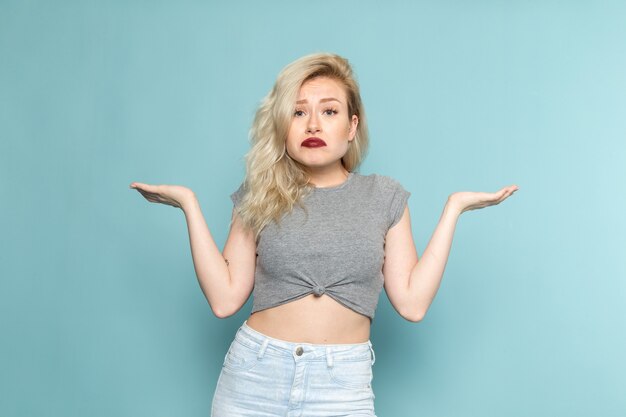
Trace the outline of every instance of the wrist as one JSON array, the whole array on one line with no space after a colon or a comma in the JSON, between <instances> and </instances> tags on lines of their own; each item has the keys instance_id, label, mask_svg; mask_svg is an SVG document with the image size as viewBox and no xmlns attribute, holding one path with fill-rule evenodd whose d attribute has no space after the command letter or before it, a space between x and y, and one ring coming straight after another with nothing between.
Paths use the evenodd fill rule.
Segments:
<instances>
[{"instance_id":1,"label":"wrist","mask_svg":"<svg viewBox=\"0 0 626 417\"><path fill-rule=\"evenodd\" d=\"M199 203L196 197L195 193L192 192L194 191L187 192L180 202L181 206L181 209L185 212L195 207L199 207Z\"/></svg>"},{"instance_id":2,"label":"wrist","mask_svg":"<svg viewBox=\"0 0 626 417\"><path fill-rule=\"evenodd\" d=\"M464 209L461 206L456 200L451 197L449 197L445 205L444 209L444 213L448 213L452 215L459 216L463 213Z\"/></svg>"}]
</instances>

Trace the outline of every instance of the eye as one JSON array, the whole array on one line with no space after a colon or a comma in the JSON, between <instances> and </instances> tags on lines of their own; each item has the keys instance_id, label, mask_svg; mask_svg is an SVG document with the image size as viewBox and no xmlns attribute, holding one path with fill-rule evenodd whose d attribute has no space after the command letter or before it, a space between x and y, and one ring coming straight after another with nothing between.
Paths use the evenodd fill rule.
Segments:
<instances>
[{"instance_id":1,"label":"eye","mask_svg":"<svg viewBox=\"0 0 626 417\"><path fill-rule=\"evenodd\" d=\"M295 109L294 116L296 117L300 117L304 115L304 111L297 109L296 111Z\"/></svg>"},{"instance_id":2,"label":"eye","mask_svg":"<svg viewBox=\"0 0 626 417\"><path fill-rule=\"evenodd\" d=\"M338 113L339 112L335 109L333 108L329 108L325 110L324 111L323 113L327 115L333 115Z\"/></svg>"}]
</instances>

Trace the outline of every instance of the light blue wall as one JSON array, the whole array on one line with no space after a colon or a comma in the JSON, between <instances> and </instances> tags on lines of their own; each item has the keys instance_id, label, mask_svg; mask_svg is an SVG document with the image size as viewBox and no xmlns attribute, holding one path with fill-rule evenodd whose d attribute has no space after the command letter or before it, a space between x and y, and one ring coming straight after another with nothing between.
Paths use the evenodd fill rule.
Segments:
<instances>
[{"instance_id":1,"label":"light blue wall","mask_svg":"<svg viewBox=\"0 0 626 417\"><path fill-rule=\"evenodd\" d=\"M492 191L515 182L521 189L502 205L462 214L441 289L425 319L417 324L402 320L382 294L371 336L377 354L374 384L378 416L479 417L626 416L626 261L626 224L623 213L626 206L626 6L625 2L541 1L324 2L76 1L1 1L0 10L0 416L206 416L226 349L251 308L251 300L234 316L222 321L213 316L195 278L183 212L171 207L150 204L127 186L132 182L184 184L195 190L218 247L224 245L232 206L228 196L242 180L249 127L255 108L284 64L313 51L334 51L351 59L360 81L371 129L372 147L361 172L394 176L412 193L409 203L418 253L424 250L448 194L459 189Z\"/></svg>"}]
</instances>

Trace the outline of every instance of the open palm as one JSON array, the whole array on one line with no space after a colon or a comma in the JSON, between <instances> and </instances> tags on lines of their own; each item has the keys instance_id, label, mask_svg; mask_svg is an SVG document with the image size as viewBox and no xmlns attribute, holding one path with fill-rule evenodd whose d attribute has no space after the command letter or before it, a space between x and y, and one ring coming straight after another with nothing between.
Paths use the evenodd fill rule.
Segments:
<instances>
[{"instance_id":1,"label":"open palm","mask_svg":"<svg viewBox=\"0 0 626 417\"><path fill-rule=\"evenodd\" d=\"M494 193L482 192L471 192L467 191L454 193L449 197L449 201L457 207L462 212L482 208L493 205L497 205L513 194L519 187L515 185L509 185L511 186L505 187Z\"/></svg>"},{"instance_id":2,"label":"open palm","mask_svg":"<svg viewBox=\"0 0 626 417\"><path fill-rule=\"evenodd\" d=\"M129 187L135 189L139 192L149 201L168 205L179 208L182 208L183 202L193 195L193 191L187 187L176 185L153 185L135 182L133 182Z\"/></svg>"}]
</instances>

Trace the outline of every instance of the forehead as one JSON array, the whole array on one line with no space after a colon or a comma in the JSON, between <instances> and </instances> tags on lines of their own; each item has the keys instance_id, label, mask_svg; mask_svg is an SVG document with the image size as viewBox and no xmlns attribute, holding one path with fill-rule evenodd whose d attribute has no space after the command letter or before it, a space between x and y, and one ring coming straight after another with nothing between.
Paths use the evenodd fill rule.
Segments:
<instances>
[{"instance_id":1,"label":"forehead","mask_svg":"<svg viewBox=\"0 0 626 417\"><path fill-rule=\"evenodd\" d=\"M309 101L312 99L319 99L331 97L338 99L344 104L346 101L346 94L345 89L341 82L335 79L327 77L315 77L303 83L299 91L297 100L308 99Z\"/></svg>"}]
</instances>

